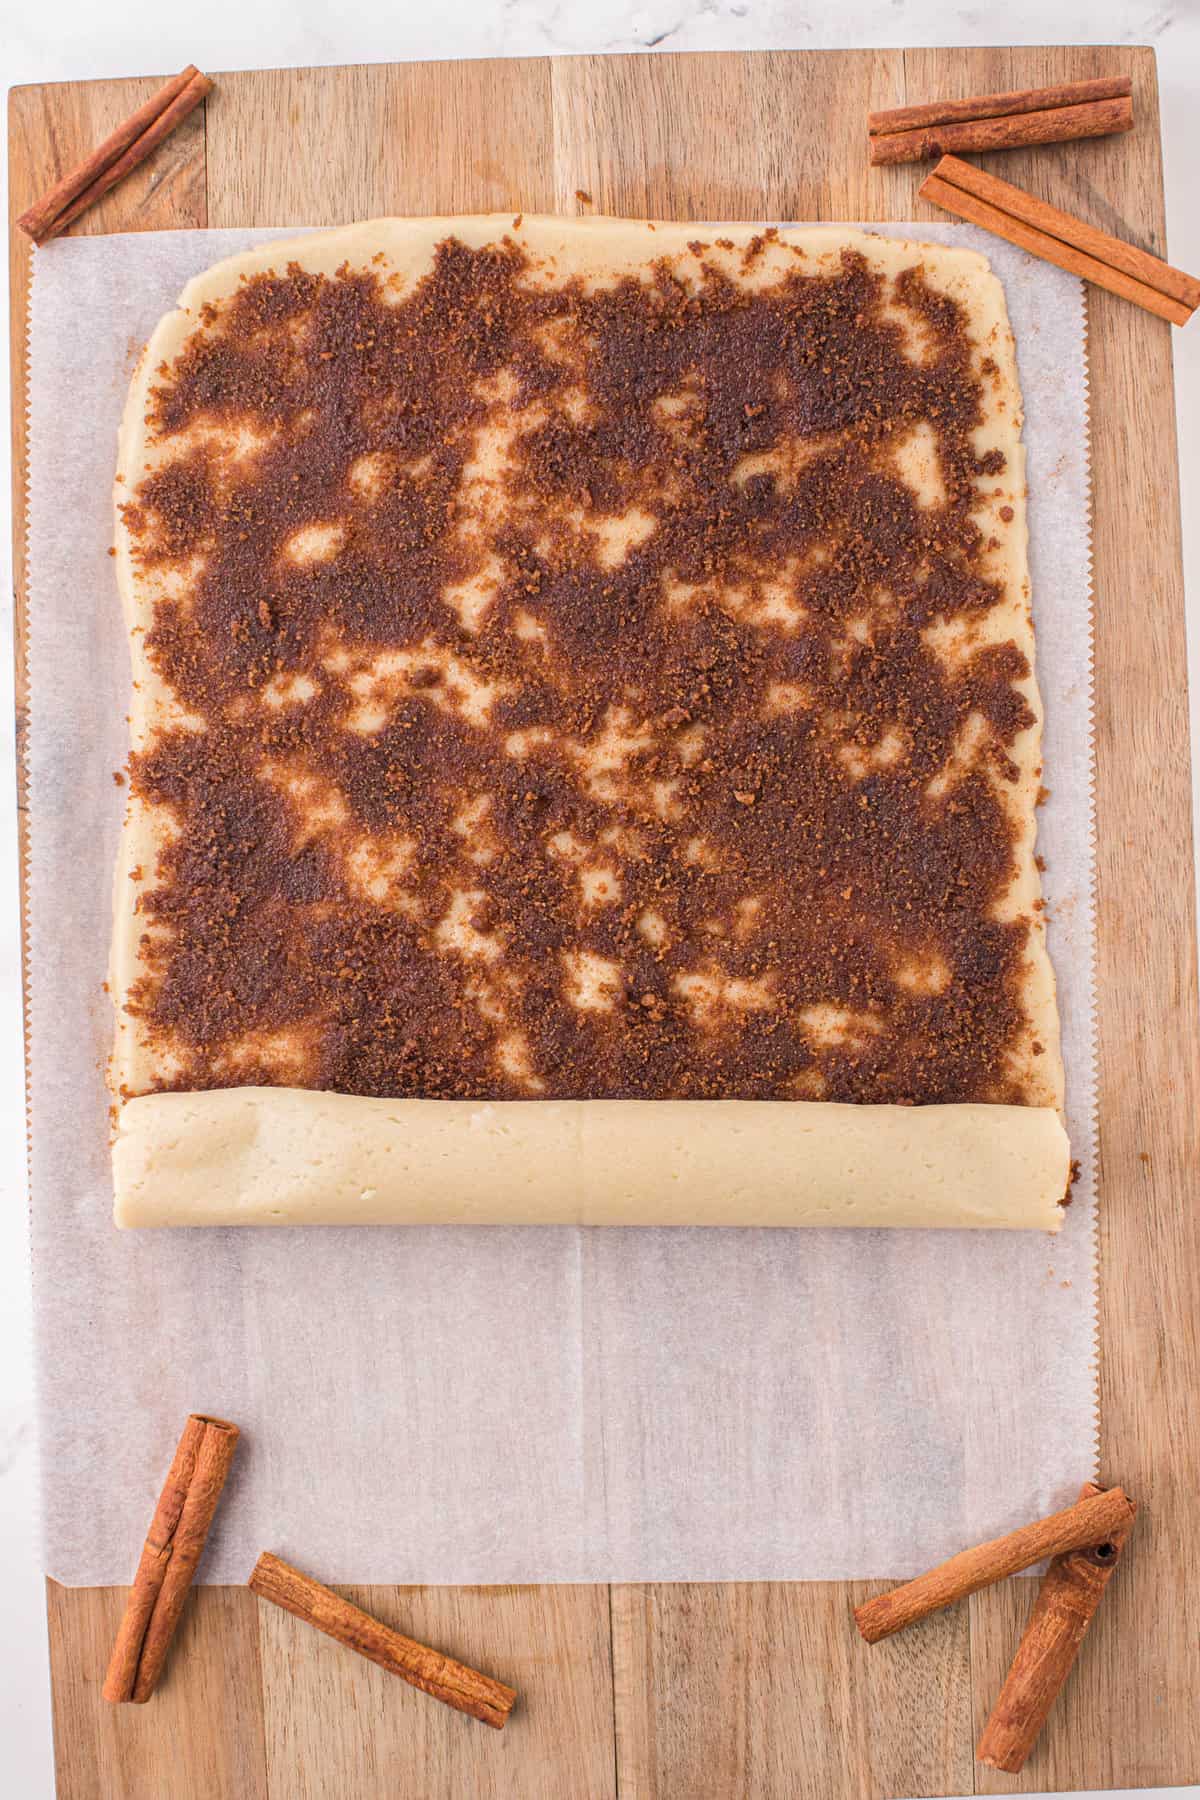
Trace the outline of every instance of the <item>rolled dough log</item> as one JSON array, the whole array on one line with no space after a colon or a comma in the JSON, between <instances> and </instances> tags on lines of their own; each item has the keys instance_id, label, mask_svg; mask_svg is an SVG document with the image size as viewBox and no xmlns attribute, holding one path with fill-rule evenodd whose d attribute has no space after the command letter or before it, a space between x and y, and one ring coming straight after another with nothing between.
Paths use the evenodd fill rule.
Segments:
<instances>
[{"instance_id":1,"label":"rolled dough log","mask_svg":"<svg viewBox=\"0 0 1200 1800\"><path fill-rule=\"evenodd\" d=\"M116 1221L119 1226L346 1224L452 1224L989 1227L1059 1229L1069 1176L1069 1141L1054 1108L986 1105L867 1106L826 1103L627 1101L474 1102L376 1099L283 1088L237 1088L143 1096L124 1103L114 1150Z\"/></svg>"}]
</instances>

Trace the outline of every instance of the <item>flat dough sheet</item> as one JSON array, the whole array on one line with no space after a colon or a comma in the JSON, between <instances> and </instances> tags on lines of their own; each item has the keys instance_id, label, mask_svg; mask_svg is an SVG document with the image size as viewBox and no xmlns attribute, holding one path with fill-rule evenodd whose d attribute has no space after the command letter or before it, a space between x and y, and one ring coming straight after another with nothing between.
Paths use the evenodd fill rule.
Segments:
<instances>
[{"instance_id":1,"label":"flat dough sheet","mask_svg":"<svg viewBox=\"0 0 1200 1800\"><path fill-rule=\"evenodd\" d=\"M135 376L120 436L115 559L133 659L132 752L145 758L171 737L204 730L164 677L147 637L166 614L185 616L202 568L141 555L128 504L196 438L155 429L155 390L249 278L294 268L325 278L368 271L404 299L433 268L438 247L451 237L472 251L507 242L526 257L531 285L581 282L587 292L664 277L694 291L714 273L752 293L793 275L824 277L850 252L891 286L897 323L913 332L897 282L918 265L925 284L961 306L984 403L970 440L978 458L1004 464L980 476L972 514L985 544L976 568L995 593L964 639L948 628L940 646L947 661L1014 645L1022 668L1009 682L1026 721L1007 744L1005 770L989 778L1012 830L1011 878L995 898L992 917L1023 930L1019 1022L1006 1052L1005 1102L913 1106L796 1099L537 1099L539 1075L509 1043L507 1069L529 1098L434 1099L320 1092L292 1044L224 1046L218 1086L175 1093L187 1063L144 1003L156 981L155 948L169 928L151 905L180 826L170 804L133 788L117 867L111 985L118 1021L111 1079L122 1106L114 1155L117 1223L125 1225L323 1222L509 1222L980 1225L1058 1229L1069 1170L1054 982L1045 947L1035 855L1035 808L1041 776L1041 706L1033 669L1020 394L1002 287L980 254L831 227L769 234L739 226L697 238L697 226L501 217L378 221L255 249L197 277L155 332ZM915 431L905 447L905 476L920 506L936 505L939 474ZM989 764L987 734L969 721L946 779ZM604 554L618 562L636 548L639 521L621 516L604 522ZM474 925L466 916L450 951L470 955ZM816 1033L846 1029L835 1009L812 1024ZM241 453L225 443L226 468Z\"/></svg>"}]
</instances>

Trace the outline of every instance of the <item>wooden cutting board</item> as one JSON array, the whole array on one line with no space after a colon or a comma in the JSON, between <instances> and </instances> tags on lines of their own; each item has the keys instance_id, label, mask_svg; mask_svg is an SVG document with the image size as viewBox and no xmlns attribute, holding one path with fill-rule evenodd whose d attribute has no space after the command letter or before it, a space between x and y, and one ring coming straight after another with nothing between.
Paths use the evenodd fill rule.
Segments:
<instances>
[{"instance_id":1,"label":"wooden cutting board","mask_svg":"<svg viewBox=\"0 0 1200 1800\"><path fill-rule=\"evenodd\" d=\"M522 1699L502 1736L432 1703L238 1588L197 1591L161 1691L147 1708L107 1708L99 1692L123 1591L48 1588L59 1800L376 1800L380 1797L637 1800L837 1800L1194 1782L1200 1778L1200 1391L1196 973L1183 606L1170 328L1099 290L1089 292L1095 544L1101 1173L1100 1469L1143 1503L1136 1536L1042 1742L1020 1780L975 1769L972 1748L1022 1627L1032 1588L1011 1582L870 1651L851 1629L849 1608L879 1583L346 1590L392 1624L514 1683ZM1133 136L990 158L986 166L1160 256L1166 252L1154 56L1149 49L1064 48L587 58L314 69L221 75L205 107L75 229L89 233L191 226L326 225L379 214L523 209L617 214L706 219L861 220L936 216L916 197L919 169L869 170L864 149L866 111L909 101L1130 72L1138 122ZM159 84L157 78L18 88L9 101L12 218ZM18 707L23 708L26 240L11 231Z\"/></svg>"}]
</instances>

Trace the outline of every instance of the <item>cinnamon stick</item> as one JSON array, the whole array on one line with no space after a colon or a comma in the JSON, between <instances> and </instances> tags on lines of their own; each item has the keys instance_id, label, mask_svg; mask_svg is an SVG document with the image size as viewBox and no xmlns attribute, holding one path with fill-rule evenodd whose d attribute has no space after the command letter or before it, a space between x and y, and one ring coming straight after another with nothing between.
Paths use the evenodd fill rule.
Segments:
<instances>
[{"instance_id":1,"label":"cinnamon stick","mask_svg":"<svg viewBox=\"0 0 1200 1800\"><path fill-rule=\"evenodd\" d=\"M393 1630L305 1574L270 1553L261 1554L249 1580L251 1590L436 1699L499 1730L505 1726L516 1698L515 1690Z\"/></svg>"},{"instance_id":2,"label":"cinnamon stick","mask_svg":"<svg viewBox=\"0 0 1200 1800\"><path fill-rule=\"evenodd\" d=\"M868 114L868 156L873 165L895 164L925 159L953 150L994 150L1107 135L1132 129L1134 124L1130 77L1116 77L897 108Z\"/></svg>"},{"instance_id":3,"label":"cinnamon stick","mask_svg":"<svg viewBox=\"0 0 1200 1800\"><path fill-rule=\"evenodd\" d=\"M1085 80L1032 89L1013 90L952 100L946 99L875 111L868 114L868 128L873 135L894 133L946 123L955 123L1050 109L1092 101L1130 96L1133 83L1128 75Z\"/></svg>"},{"instance_id":4,"label":"cinnamon stick","mask_svg":"<svg viewBox=\"0 0 1200 1800\"><path fill-rule=\"evenodd\" d=\"M143 1703L150 1698L160 1675L234 1455L239 1435L238 1426L220 1419L191 1414L180 1439L158 1501L110 1659L102 1693L106 1701Z\"/></svg>"},{"instance_id":5,"label":"cinnamon stick","mask_svg":"<svg viewBox=\"0 0 1200 1800\"><path fill-rule=\"evenodd\" d=\"M1051 206L1023 190L949 155L926 177L919 190L921 196L1052 263L1107 289L1178 325L1185 324L1200 301L1200 280L1125 242Z\"/></svg>"},{"instance_id":6,"label":"cinnamon stick","mask_svg":"<svg viewBox=\"0 0 1200 1800\"><path fill-rule=\"evenodd\" d=\"M1119 1487L1076 1502L1074 1506L965 1551L898 1588L874 1598L855 1609L854 1616L861 1634L873 1644L974 1592L1051 1556L1108 1541L1132 1522L1133 1506Z\"/></svg>"},{"instance_id":7,"label":"cinnamon stick","mask_svg":"<svg viewBox=\"0 0 1200 1800\"><path fill-rule=\"evenodd\" d=\"M212 81L190 64L124 121L118 128L17 220L18 226L38 244L49 241L146 159L212 89Z\"/></svg>"},{"instance_id":8,"label":"cinnamon stick","mask_svg":"<svg viewBox=\"0 0 1200 1800\"><path fill-rule=\"evenodd\" d=\"M895 165L930 159L948 152L994 151L1074 141L1131 131L1134 121L1130 98L1092 101L1081 105L932 127L868 138L869 163L876 166Z\"/></svg>"},{"instance_id":9,"label":"cinnamon stick","mask_svg":"<svg viewBox=\"0 0 1200 1800\"><path fill-rule=\"evenodd\" d=\"M1041 1583L1026 1630L976 1750L976 1761L1011 1774L1020 1772L1069 1673L1123 1549L1133 1521L1132 1517L1104 1543L1056 1556ZM1103 1491L1089 1482L1081 1489L1081 1501Z\"/></svg>"}]
</instances>

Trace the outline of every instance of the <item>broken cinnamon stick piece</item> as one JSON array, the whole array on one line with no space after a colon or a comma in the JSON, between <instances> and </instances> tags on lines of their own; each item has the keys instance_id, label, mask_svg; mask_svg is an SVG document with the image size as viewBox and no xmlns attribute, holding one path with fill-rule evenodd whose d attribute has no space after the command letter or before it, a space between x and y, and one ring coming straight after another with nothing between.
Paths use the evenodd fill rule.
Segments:
<instances>
[{"instance_id":1,"label":"broken cinnamon stick piece","mask_svg":"<svg viewBox=\"0 0 1200 1800\"><path fill-rule=\"evenodd\" d=\"M228 1421L191 1414L180 1439L158 1501L110 1659L102 1693L109 1703L143 1703L150 1698L160 1675L233 1458L239 1435L238 1427Z\"/></svg>"},{"instance_id":2,"label":"broken cinnamon stick piece","mask_svg":"<svg viewBox=\"0 0 1200 1800\"><path fill-rule=\"evenodd\" d=\"M1132 1517L1103 1543L1055 1557L1041 1583L1026 1630L976 1750L976 1761L1011 1774L1020 1772L1032 1750L1054 1702L1069 1673L1123 1549L1133 1521ZM1088 1482L1081 1491L1080 1500L1097 1495L1103 1490Z\"/></svg>"},{"instance_id":3,"label":"broken cinnamon stick piece","mask_svg":"<svg viewBox=\"0 0 1200 1800\"><path fill-rule=\"evenodd\" d=\"M212 89L212 81L191 65L163 86L35 204L19 217L16 224L39 245L52 239L150 155Z\"/></svg>"},{"instance_id":4,"label":"broken cinnamon stick piece","mask_svg":"<svg viewBox=\"0 0 1200 1800\"><path fill-rule=\"evenodd\" d=\"M515 1690L389 1628L326 1587L270 1553L261 1554L249 1580L251 1590L440 1701L499 1730L505 1726L516 1698Z\"/></svg>"},{"instance_id":5,"label":"broken cinnamon stick piece","mask_svg":"<svg viewBox=\"0 0 1200 1800\"><path fill-rule=\"evenodd\" d=\"M1132 1522L1133 1506L1119 1487L1079 1501L1071 1507L965 1551L898 1588L874 1598L855 1609L854 1618L867 1643L875 1643L970 1594L1022 1570L1048 1557L1108 1541Z\"/></svg>"},{"instance_id":6,"label":"broken cinnamon stick piece","mask_svg":"<svg viewBox=\"0 0 1200 1800\"><path fill-rule=\"evenodd\" d=\"M956 157L945 156L918 189L922 197L1056 265L1093 282L1178 325L1185 324L1200 301L1200 280L1123 240L1117 239Z\"/></svg>"}]
</instances>

